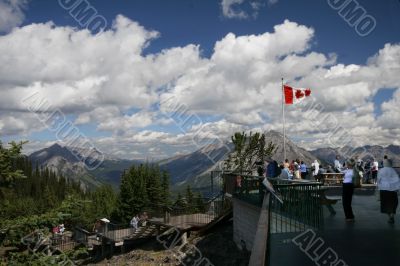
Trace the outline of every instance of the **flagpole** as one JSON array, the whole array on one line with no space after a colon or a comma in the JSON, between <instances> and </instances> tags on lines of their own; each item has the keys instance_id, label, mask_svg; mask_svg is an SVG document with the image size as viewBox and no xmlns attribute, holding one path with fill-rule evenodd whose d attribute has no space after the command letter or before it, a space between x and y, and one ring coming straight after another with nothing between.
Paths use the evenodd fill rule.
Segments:
<instances>
[{"instance_id":1,"label":"flagpole","mask_svg":"<svg viewBox=\"0 0 400 266\"><path fill-rule=\"evenodd\" d=\"M284 156L283 160L284 162L287 157L286 156L286 139L285 134L286 136L285 123L285 107L284 98L284 89L283 80L284 80L282 77L281 81L282 81L281 87L282 93L282 111L283 129L283 146Z\"/></svg>"}]
</instances>

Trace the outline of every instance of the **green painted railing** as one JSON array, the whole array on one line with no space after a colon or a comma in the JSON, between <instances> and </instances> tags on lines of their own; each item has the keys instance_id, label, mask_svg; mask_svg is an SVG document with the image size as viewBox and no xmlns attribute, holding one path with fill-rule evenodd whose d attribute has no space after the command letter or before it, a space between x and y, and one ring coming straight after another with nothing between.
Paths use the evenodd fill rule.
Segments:
<instances>
[{"instance_id":1,"label":"green painted railing","mask_svg":"<svg viewBox=\"0 0 400 266\"><path fill-rule=\"evenodd\" d=\"M283 204L274 197L271 197L269 207L271 223L271 233L304 231L307 228L321 228L323 225L323 211L320 199L323 192L321 183L306 181L297 181L278 179L268 179L279 196L283 200ZM254 205L261 207L265 192L265 187L262 183L265 177L234 174L224 174L225 188L229 189L228 193L232 194L234 197Z\"/></svg>"}]
</instances>

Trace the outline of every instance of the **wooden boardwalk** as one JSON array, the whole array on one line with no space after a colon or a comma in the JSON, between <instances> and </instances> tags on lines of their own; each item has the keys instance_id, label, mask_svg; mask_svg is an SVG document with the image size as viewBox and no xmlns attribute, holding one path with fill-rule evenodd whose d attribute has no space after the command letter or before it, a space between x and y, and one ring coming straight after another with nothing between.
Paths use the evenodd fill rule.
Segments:
<instances>
[{"instance_id":1,"label":"wooden boardwalk","mask_svg":"<svg viewBox=\"0 0 400 266\"><path fill-rule=\"evenodd\" d=\"M186 230L190 228L196 228L205 226L211 222L218 217L214 214L202 213L194 213L196 214L191 214L175 216L169 218L169 221L165 224L182 230Z\"/></svg>"},{"instance_id":2,"label":"wooden boardwalk","mask_svg":"<svg viewBox=\"0 0 400 266\"><path fill-rule=\"evenodd\" d=\"M130 242L155 237L161 234L171 228L175 228L182 232L193 230L198 230L210 225L219 217L214 213L197 213L193 214L186 214L168 217L168 221L164 222L164 219L160 218L150 219L146 226L142 226L137 229L131 227L125 228L120 228L113 230L108 230L102 233L94 234L87 237L87 244L89 248L93 248L95 246L99 246L104 244L104 242L111 243L115 246L123 246L125 242Z\"/></svg>"},{"instance_id":3,"label":"wooden boardwalk","mask_svg":"<svg viewBox=\"0 0 400 266\"><path fill-rule=\"evenodd\" d=\"M113 230L106 231L105 233L94 235L88 237L88 246L93 248L93 246L102 245L103 238L104 239L109 242L113 242L115 246L123 246L125 241L132 241L154 237L165 231L171 227L158 223L150 223L146 226L143 226L136 229L130 227L128 228L124 228Z\"/></svg>"}]
</instances>

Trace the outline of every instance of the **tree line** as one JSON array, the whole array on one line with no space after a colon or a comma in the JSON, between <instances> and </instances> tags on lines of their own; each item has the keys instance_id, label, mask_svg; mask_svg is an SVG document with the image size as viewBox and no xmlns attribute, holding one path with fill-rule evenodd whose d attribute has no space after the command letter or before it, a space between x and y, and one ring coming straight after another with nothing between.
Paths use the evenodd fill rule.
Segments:
<instances>
[{"instance_id":1,"label":"tree line","mask_svg":"<svg viewBox=\"0 0 400 266\"><path fill-rule=\"evenodd\" d=\"M4 147L0 141L0 216L0 246L20 246L21 238L38 229L43 229L50 234L51 228L61 223L65 224L67 230L77 226L82 227L90 231L95 221L101 218L109 218L112 222L128 225L129 221L134 215L145 211L152 215L163 215L165 210L173 208L184 210L188 212L196 212L204 209L204 204L199 193L194 193L189 185L184 193L174 198L170 191L170 181L169 175L166 171L162 171L157 164L144 163L140 165L133 165L122 174L120 188L118 192L109 185L103 185L93 190L84 190L79 181L75 181L45 167L41 167L37 164L32 162L21 153L23 143L11 142L9 147ZM19 253L17 257L22 260L30 260Z\"/></svg>"}]
</instances>

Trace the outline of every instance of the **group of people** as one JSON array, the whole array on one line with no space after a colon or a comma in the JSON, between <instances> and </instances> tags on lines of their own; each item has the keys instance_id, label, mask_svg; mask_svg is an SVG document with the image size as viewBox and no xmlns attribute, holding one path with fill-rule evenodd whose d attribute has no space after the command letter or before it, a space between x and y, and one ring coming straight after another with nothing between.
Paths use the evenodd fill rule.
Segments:
<instances>
[{"instance_id":1,"label":"group of people","mask_svg":"<svg viewBox=\"0 0 400 266\"><path fill-rule=\"evenodd\" d=\"M52 233L55 235L62 235L64 233L65 229L64 224L59 224L61 225L58 225L54 227L53 226Z\"/></svg>"},{"instance_id":2,"label":"group of people","mask_svg":"<svg viewBox=\"0 0 400 266\"><path fill-rule=\"evenodd\" d=\"M284 159L286 160L279 165L277 161L273 160L267 163L265 171L265 177L275 178L288 179L290 180L295 179L307 179L309 175L309 171L310 169L313 177L317 176L320 172L320 164L316 159L311 165L311 170L307 165L304 161L299 159L293 160L290 163L288 159ZM259 175L263 175L260 172Z\"/></svg>"},{"instance_id":3,"label":"group of people","mask_svg":"<svg viewBox=\"0 0 400 266\"><path fill-rule=\"evenodd\" d=\"M352 208L352 200L355 186L361 183L371 183L376 184L379 191L381 207L381 212L386 213L389 217L388 223L394 224L394 216L396 212L398 204L398 192L400 189L400 179L398 174L393 168L392 161L385 155L381 164L374 158L365 162L361 159L357 157L341 162L339 156L337 156L333 163L333 167L329 165L325 168L321 167L319 162L316 159L311 165L310 169L305 162L298 159L291 162L287 159L279 165L275 160L269 161L264 169L259 168L259 176L264 175L269 178L294 179L306 179L309 175L308 169L311 170L313 178L317 180L319 175L323 173L343 173L344 176L343 181L342 200L346 221L350 222L354 221L354 214Z\"/></svg>"},{"instance_id":4,"label":"group of people","mask_svg":"<svg viewBox=\"0 0 400 266\"><path fill-rule=\"evenodd\" d=\"M375 158L369 159L364 162L361 158L356 158L356 166L360 174L361 180L364 183L371 183L376 184L377 180L378 169L383 167L383 160L380 165L377 160ZM339 159L340 159L338 155L337 155L335 160L334 161L334 172L339 173L346 168L346 162L341 163ZM387 157L383 159L386 161Z\"/></svg>"},{"instance_id":5,"label":"group of people","mask_svg":"<svg viewBox=\"0 0 400 266\"><path fill-rule=\"evenodd\" d=\"M147 212L142 212L144 213L134 215L130 222L130 226L136 230L141 226L146 226L148 218Z\"/></svg>"},{"instance_id":6,"label":"group of people","mask_svg":"<svg viewBox=\"0 0 400 266\"><path fill-rule=\"evenodd\" d=\"M376 179L377 188L380 194L381 212L387 214L389 218L388 222L393 225L394 221L394 216L396 212L398 204L398 190L400 190L400 179L397 173L393 168L392 162L386 155L382 163L382 168L377 167L374 159L373 166L377 168L376 173L377 178ZM345 169L341 171L344 173L342 199L343 207L346 219L349 223L354 221L354 214L352 208L352 200L354 191L354 187L357 177L359 178L361 174L359 160L351 158L345 162Z\"/></svg>"}]
</instances>

